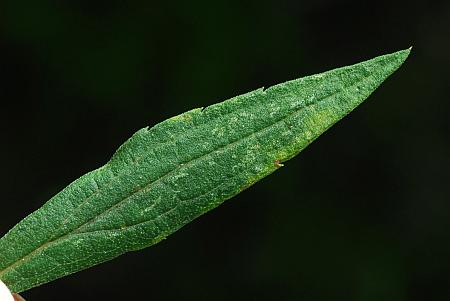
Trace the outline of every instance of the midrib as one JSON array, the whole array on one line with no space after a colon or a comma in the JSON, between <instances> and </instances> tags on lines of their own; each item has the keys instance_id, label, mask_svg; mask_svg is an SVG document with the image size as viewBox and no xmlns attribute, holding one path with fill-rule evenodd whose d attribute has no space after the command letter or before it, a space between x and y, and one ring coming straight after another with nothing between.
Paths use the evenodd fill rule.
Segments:
<instances>
[{"instance_id":1,"label":"midrib","mask_svg":"<svg viewBox=\"0 0 450 301\"><path fill-rule=\"evenodd\" d=\"M166 178L180 169L193 164L197 161L207 157L212 154L237 144L258 134L263 131L280 123L294 115L309 107L317 104L339 93L348 88L352 87L369 78L371 75L366 77L341 89L323 97L309 104L303 106L272 123L262 128L257 130L246 136L240 138L226 145L213 150L207 153L192 159L189 161L184 163L180 163L177 167L139 189L132 193L128 196L96 216L95 216L76 228L64 235L51 240L45 243L28 254L20 258L0 271L0 279L10 271L15 269L18 266L25 263L34 256L48 247L61 241L76 233L80 229L90 224L102 216L110 212L122 204L135 195ZM241 111L240 109L226 114L227 115ZM77 210L82 207L85 202L84 202L74 210ZM64 222L59 229L56 232L64 226ZM115 179L111 179L108 183L110 183ZM197 126L199 127L205 125L205 124ZM144 156L139 157L141 160ZM133 164L137 164L135 160ZM87 198L93 197L92 195ZM195 127L189 130L197 128Z\"/></svg>"}]
</instances>

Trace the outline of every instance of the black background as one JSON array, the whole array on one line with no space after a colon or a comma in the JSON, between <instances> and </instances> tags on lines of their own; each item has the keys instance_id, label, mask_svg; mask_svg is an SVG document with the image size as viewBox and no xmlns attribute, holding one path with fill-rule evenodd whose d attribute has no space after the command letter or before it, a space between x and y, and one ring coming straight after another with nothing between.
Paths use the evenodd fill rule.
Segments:
<instances>
[{"instance_id":1,"label":"black background","mask_svg":"<svg viewBox=\"0 0 450 301\"><path fill-rule=\"evenodd\" d=\"M450 1L335 1L321 0L299 1L176 1L146 2L113 0L41 1L2 0L0 6L0 86L1 114L0 233L4 232L77 177L105 163L119 145L138 129L195 107L206 106L254 89L357 62L414 45L413 52L405 65L382 85L364 104L326 133L278 172L192 223L156 246L117 259L23 293L28 300L321 300L448 300L450 296L450 196L449 192L450 138Z\"/></svg>"}]
</instances>

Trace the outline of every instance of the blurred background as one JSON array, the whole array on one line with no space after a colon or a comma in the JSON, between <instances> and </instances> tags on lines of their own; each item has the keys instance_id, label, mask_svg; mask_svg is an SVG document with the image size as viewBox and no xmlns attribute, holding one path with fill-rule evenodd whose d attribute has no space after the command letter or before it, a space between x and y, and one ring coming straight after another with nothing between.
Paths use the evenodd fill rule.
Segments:
<instances>
[{"instance_id":1,"label":"blurred background","mask_svg":"<svg viewBox=\"0 0 450 301\"><path fill-rule=\"evenodd\" d=\"M450 1L359 1L355 0L273 1L125 1L117 0L37 1L1 0L0 15L1 186L0 234L4 233L23 217L38 208L53 195L79 176L106 163L117 147L137 130L192 108L209 105L257 88L369 59L375 56L414 46L412 54L404 66L390 78L361 106L273 175L185 227L158 245L31 290L23 294L28 301L55 300L378 300L450 300L450 203L449 182L450 154Z\"/></svg>"}]
</instances>

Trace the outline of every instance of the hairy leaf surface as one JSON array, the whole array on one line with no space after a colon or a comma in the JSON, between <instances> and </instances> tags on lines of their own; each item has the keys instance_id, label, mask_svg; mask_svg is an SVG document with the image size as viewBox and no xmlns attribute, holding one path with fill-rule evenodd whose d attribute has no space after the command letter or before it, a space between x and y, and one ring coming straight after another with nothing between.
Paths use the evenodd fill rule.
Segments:
<instances>
[{"instance_id":1,"label":"hairy leaf surface","mask_svg":"<svg viewBox=\"0 0 450 301\"><path fill-rule=\"evenodd\" d=\"M278 169L282 163L296 155L323 132L351 111L365 99L391 74L401 65L409 54L409 49L378 57L368 61L291 81L265 89L259 89L206 108L195 109L162 122L151 128L141 129L122 145L107 164L79 178L51 199L41 208L28 216L0 239L0 279L14 292L20 292L39 285L114 258L124 253L141 249L155 244L184 225Z\"/></svg>"}]
</instances>

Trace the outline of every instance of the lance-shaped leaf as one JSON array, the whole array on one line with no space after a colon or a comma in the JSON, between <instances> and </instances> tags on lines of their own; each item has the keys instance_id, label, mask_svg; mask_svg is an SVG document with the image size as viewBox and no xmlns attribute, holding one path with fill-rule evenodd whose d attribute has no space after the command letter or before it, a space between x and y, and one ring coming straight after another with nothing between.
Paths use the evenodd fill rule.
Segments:
<instances>
[{"instance_id":1,"label":"lance-shaped leaf","mask_svg":"<svg viewBox=\"0 0 450 301\"><path fill-rule=\"evenodd\" d=\"M354 65L291 81L265 89L259 89L206 108L195 109L162 122L153 127L140 130L121 146L106 165L79 178L18 224L0 240L0 279L14 292L20 292L36 286L114 258L124 253L141 249L155 244L184 225L278 169L282 163L296 155L323 132L351 111L365 99L391 74L401 65L409 54L409 50L404 50Z\"/></svg>"}]
</instances>

